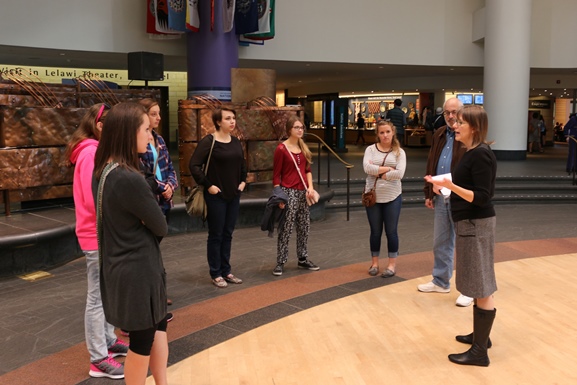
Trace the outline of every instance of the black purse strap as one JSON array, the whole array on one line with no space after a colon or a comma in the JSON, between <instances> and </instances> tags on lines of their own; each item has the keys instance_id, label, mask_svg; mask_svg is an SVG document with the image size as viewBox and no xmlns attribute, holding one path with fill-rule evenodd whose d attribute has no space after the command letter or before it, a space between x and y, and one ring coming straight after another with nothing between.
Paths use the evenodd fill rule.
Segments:
<instances>
[{"instance_id":1,"label":"black purse strap","mask_svg":"<svg viewBox=\"0 0 577 385\"><path fill-rule=\"evenodd\" d=\"M211 146L207 160L207 161L204 168L203 167L203 171L206 177L206 171L208 170L208 166L209 166L212 153L215 141L216 141L216 139L214 135L213 136L212 134L213 138Z\"/></svg>"}]
</instances>

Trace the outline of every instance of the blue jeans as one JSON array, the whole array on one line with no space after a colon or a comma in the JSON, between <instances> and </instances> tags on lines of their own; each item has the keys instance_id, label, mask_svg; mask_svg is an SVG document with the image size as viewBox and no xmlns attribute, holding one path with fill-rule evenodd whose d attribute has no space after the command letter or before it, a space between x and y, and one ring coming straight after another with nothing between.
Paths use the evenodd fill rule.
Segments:
<instances>
[{"instance_id":1,"label":"blue jeans","mask_svg":"<svg viewBox=\"0 0 577 385\"><path fill-rule=\"evenodd\" d=\"M92 251L83 251L86 258L87 268L87 298L85 312L85 338L90 357L92 363L100 361L108 356L108 348L115 343L117 338L114 332L114 326L106 322L103 308L100 287L99 254L97 249Z\"/></svg>"},{"instance_id":2,"label":"blue jeans","mask_svg":"<svg viewBox=\"0 0 577 385\"><path fill-rule=\"evenodd\" d=\"M451 214L450 199L445 199L443 196L436 195L434 205L434 212L433 251L434 255L433 284L448 289L450 286L450 281L453 271L455 235L455 229Z\"/></svg>"},{"instance_id":3,"label":"blue jeans","mask_svg":"<svg viewBox=\"0 0 577 385\"><path fill-rule=\"evenodd\" d=\"M231 254L232 234L234 230L238 216L240 204L240 194L234 197L231 201L227 201L221 198L220 194L212 195L206 190L204 191L207 207L208 238L207 243L207 256L211 278L223 277L229 275L231 272L230 260Z\"/></svg>"},{"instance_id":4,"label":"blue jeans","mask_svg":"<svg viewBox=\"0 0 577 385\"><path fill-rule=\"evenodd\" d=\"M400 194L397 198L390 202L384 203L376 203L374 206L366 208L367 215L370 227L370 242L371 256L375 257L380 255L381 239L384 225L385 234L387 239L388 255L389 259L398 257L399 241L397 229L402 203L402 197Z\"/></svg>"}]
</instances>

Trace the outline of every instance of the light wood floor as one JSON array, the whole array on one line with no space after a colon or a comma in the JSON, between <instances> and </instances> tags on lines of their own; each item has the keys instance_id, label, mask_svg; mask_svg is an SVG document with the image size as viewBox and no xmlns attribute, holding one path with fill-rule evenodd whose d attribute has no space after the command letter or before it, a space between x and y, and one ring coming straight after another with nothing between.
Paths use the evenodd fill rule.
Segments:
<instances>
[{"instance_id":1,"label":"light wood floor","mask_svg":"<svg viewBox=\"0 0 577 385\"><path fill-rule=\"evenodd\" d=\"M493 348L488 351L492 363L488 368L461 366L449 363L447 354L465 351L468 347L455 341L454 335L472 332L472 308L458 308L453 304L457 294L427 294L418 292L415 285L429 281L428 276L387 286L340 299L275 321L211 348L169 367L169 385L242 385L413 384L577 384L577 253L503 262L496 265L498 289L496 296L497 315L492 333ZM155 384L150 377L146 384Z\"/></svg>"}]
</instances>

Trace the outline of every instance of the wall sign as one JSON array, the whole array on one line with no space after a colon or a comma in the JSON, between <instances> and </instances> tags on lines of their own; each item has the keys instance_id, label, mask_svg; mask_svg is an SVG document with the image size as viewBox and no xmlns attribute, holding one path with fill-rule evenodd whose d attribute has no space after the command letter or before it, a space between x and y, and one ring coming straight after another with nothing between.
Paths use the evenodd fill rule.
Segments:
<instances>
[{"instance_id":1,"label":"wall sign","mask_svg":"<svg viewBox=\"0 0 577 385\"><path fill-rule=\"evenodd\" d=\"M549 100L530 100L529 108L547 109L551 109L551 101Z\"/></svg>"}]
</instances>

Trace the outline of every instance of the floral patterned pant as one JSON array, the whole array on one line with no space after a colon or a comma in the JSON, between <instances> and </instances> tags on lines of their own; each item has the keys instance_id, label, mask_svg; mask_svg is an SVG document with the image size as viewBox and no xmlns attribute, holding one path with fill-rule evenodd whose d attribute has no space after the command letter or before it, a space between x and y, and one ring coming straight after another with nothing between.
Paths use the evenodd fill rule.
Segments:
<instances>
[{"instance_id":1,"label":"floral patterned pant","mask_svg":"<svg viewBox=\"0 0 577 385\"><path fill-rule=\"evenodd\" d=\"M310 212L306 200L306 190L299 190L281 187L289 198L288 203L285 208L285 217L284 226L279 230L277 248L277 264L282 264L286 263L288 259L289 245L291 234L296 224L297 238L296 242L297 252L297 256L299 260L303 260L308 259L308 251L307 246L310 227Z\"/></svg>"}]
</instances>

